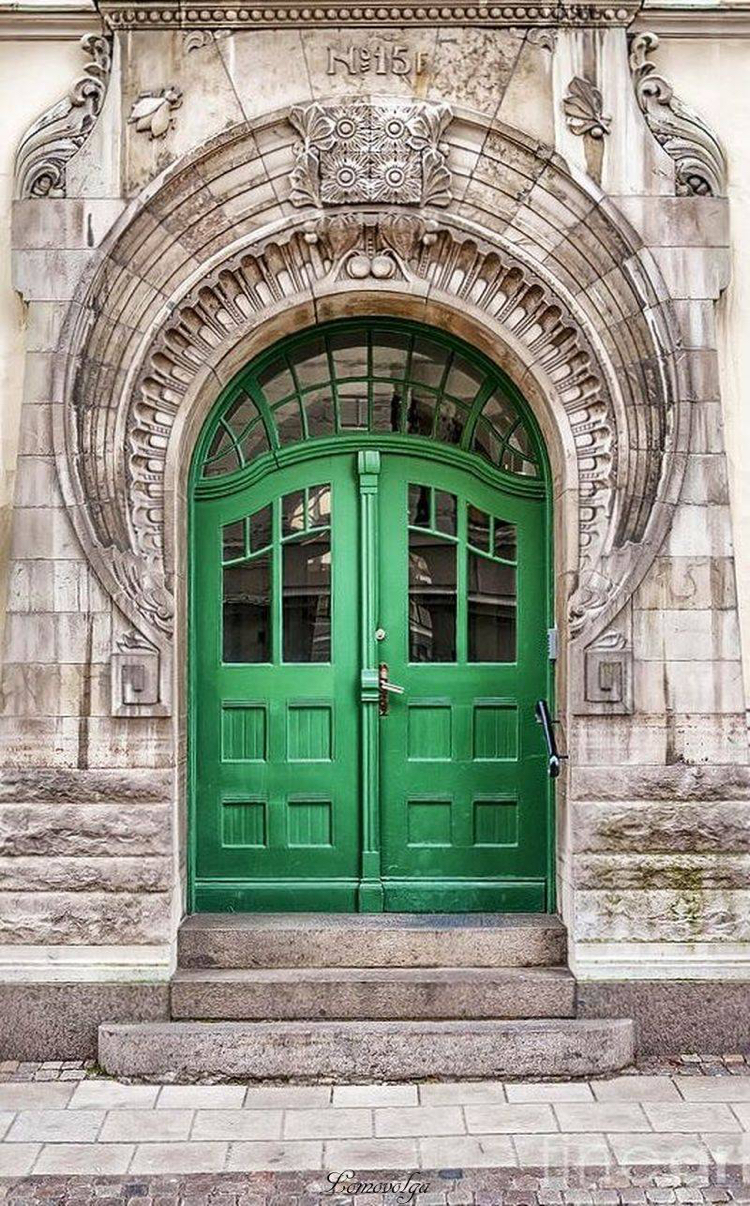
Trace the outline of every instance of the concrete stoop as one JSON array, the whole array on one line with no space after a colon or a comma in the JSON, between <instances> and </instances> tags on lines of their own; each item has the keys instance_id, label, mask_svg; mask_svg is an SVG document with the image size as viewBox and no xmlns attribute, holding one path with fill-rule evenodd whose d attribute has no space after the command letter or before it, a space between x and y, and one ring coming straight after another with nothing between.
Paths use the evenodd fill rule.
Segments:
<instances>
[{"instance_id":1,"label":"concrete stoop","mask_svg":"<svg viewBox=\"0 0 750 1206\"><path fill-rule=\"evenodd\" d=\"M189 917L179 929L177 971L171 983L171 1022L104 1024L99 1029L99 1062L110 1075L168 1082L215 1080L389 1080L591 1076L615 1071L632 1062L635 1048L633 1025L629 1019L577 1019L574 979L566 965L566 931L557 917L534 915L322 915L201 915Z\"/></svg>"}]
</instances>

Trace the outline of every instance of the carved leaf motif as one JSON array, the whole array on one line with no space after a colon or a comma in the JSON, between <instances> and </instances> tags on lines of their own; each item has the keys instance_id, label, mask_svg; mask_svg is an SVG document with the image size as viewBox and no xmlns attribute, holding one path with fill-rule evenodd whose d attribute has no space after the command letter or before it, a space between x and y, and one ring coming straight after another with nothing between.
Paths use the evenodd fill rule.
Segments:
<instances>
[{"instance_id":1,"label":"carved leaf motif","mask_svg":"<svg viewBox=\"0 0 750 1206\"><path fill-rule=\"evenodd\" d=\"M128 124L133 124L137 132L148 132L153 140L166 135L173 121L173 111L182 104L182 90L171 86L158 93L144 94L134 102L128 120Z\"/></svg>"},{"instance_id":2,"label":"carved leaf motif","mask_svg":"<svg viewBox=\"0 0 750 1206\"><path fill-rule=\"evenodd\" d=\"M324 228L324 233L331 252L331 257L334 263L340 262L348 253L356 247L361 240L362 232L362 220L354 214L342 214L326 220Z\"/></svg>"},{"instance_id":3,"label":"carved leaf motif","mask_svg":"<svg viewBox=\"0 0 750 1206\"><path fill-rule=\"evenodd\" d=\"M452 200L452 192L451 187L452 181L451 174L445 163L445 159L441 152L428 149L423 154L423 204L444 207L448 206Z\"/></svg>"},{"instance_id":4,"label":"carved leaf motif","mask_svg":"<svg viewBox=\"0 0 750 1206\"><path fill-rule=\"evenodd\" d=\"M568 127L576 134L581 135L587 134L596 139L601 139L610 132L612 118L603 116L603 99L600 90L587 79L575 76L570 83L567 94L563 101L563 108L566 115Z\"/></svg>"},{"instance_id":5,"label":"carved leaf motif","mask_svg":"<svg viewBox=\"0 0 750 1206\"><path fill-rule=\"evenodd\" d=\"M379 227L383 241L404 262L408 262L412 254L422 225L419 221L407 214L386 214L381 220Z\"/></svg>"},{"instance_id":6,"label":"carved leaf motif","mask_svg":"<svg viewBox=\"0 0 750 1206\"><path fill-rule=\"evenodd\" d=\"M675 96L671 85L657 72L654 64L648 60L648 54L657 48L659 40L656 34L646 32L633 36L630 45L630 66L637 100L652 134L676 164L676 192L680 195L724 195L726 187L726 161L723 149L718 139L701 118Z\"/></svg>"}]
</instances>

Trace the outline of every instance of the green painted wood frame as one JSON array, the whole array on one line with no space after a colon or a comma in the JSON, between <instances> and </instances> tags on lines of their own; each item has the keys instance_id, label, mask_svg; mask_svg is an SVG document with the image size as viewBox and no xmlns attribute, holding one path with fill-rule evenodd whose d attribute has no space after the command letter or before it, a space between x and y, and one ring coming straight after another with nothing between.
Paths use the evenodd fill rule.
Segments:
<instances>
[{"instance_id":1,"label":"green painted wood frame","mask_svg":"<svg viewBox=\"0 0 750 1206\"><path fill-rule=\"evenodd\" d=\"M412 892L408 872L384 887L381 824L380 750L389 746L379 737L377 665L381 651L373 633L380 622L379 585L385 571L379 563L378 522L395 523L399 503L392 487L385 513L378 489L401 464L400 487L409 479L440 482L447 488L464 478L475 481L478 501L492 510L491 498L516 500L522 514L525 501L534 505L539 518L541 609L538 673L533 686L553 702L553 675L543 642L552 620L551 502L546 451L533 415L507 376L480 353L446 333L414 323L380 319L342 320L303 332L269 349L244 369L220 395L197 442L189 478L188 829L189 909L222 911L326 909L336 911L422 910L451 911L467 907L457 880L456 891ZM212 555L198 517L205 502L224 525L269 503L274 509L275 537L280 537L280 497L286 493L324 481L358 499L353 514L334 513L332 554L335 563L337 542L358 549L358 559L340 559L341 584L359 616L358 639L347 643L354 656L338 659L337 673L360 683L358 768L345 767L349 791L356 777L360 802L354 819L358 829L358 866L353 870L329 858L330 872L323 865L330 851L324 850L320 872L304 887L278 876L272 882L246 881L231 870L211 889L198 876L198 692L207 671L196 634L205 605L199 582ZM471 434L467 423L459 446L402 431L355 431L281 446L267 420L269 450L228 475L200 476L224 414L241 389L263 410L254 381L279 352L321 331L352 332L364 328L423 335L478 365L492 383L479 392L487 396L497 384L512 401L531 436L538 467L536 478L509 472L488 463L464 446ZM546 832L545 892L484 893L469 908L555 910L554 802L552 786L539 769L543 763L542 735L533 734L538 743L539 806ZM253 828L275 824L253 807L261 794L244 785L229 794L224 797L230 805L232 831L251 841ZM288 698L300 683L299 666L272 665L274 687L243 702L262 709L278 690ZM295 795L323 803L327 793L321 786L326 767L295 765ZM341 676L335 686L328 666L303 667L311 672L304 699L328 700L343 688ZM239 768L237 782L257 774L258 766ZM527 726L525 754L535 760ZM332 622L336 644L336 605L334 600ZM417 852L415 881L419 889L419 857ZM299 849L300 856L309 862L310 850Z\"/></svg>"}]
</instances>

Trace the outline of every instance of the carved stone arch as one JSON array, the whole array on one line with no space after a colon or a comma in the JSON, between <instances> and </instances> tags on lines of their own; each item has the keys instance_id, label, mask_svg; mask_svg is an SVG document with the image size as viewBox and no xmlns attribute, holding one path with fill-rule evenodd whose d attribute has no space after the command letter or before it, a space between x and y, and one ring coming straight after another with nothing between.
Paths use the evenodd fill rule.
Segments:
<instances>
[{"instance_id":1,"label":"carved stone arch","mask_svg":"<svg viewBox=\"0 0 750 1206\"><path fill-rule=\"evenodd\" d=\"M284 113L232 130L181 164L136 201L102 249L101 261L73 304L59 347L59 397L64 406L57 447L67 503L84 548L123 612L148 641L168 653L172 639L175 587L165 557L165 467L176 419L226 352L281 311L366 288L392 298L396 313L404 298L422 298L475 317L515 351L548 399L576 459L573 482L578 501L578 566L569 602L569 630L577 645L588 646L606 629L642 578L665 535L681 482L689 409L679 400L688 397L670 305L656 266L617 209L570 173L563 162L516 131L463 121L461 153L473 136L481 169L468 178L449 210L427 206L399 209L372 205L321 209L291 204L289 183L295 167L293 129ZM529 183L510 190L508 164ZM449 126L444 135L449 165L454 147Z\"/></svg>"}]
</instances>

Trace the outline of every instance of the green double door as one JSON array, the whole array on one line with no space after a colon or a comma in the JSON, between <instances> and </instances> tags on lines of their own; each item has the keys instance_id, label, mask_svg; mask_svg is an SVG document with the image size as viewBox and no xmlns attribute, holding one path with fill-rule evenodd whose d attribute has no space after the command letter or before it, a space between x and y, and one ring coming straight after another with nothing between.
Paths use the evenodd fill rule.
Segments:
<instances>
[{"instance_id":1,"label":"green double door","mask_svg":"<svg viewBox=\"0 0 750 1206\"><path fill-rule=\"evenodd\" d=\"M191 623L193 904L196 910L456 911L549 909L550 817L543 745L533 706L547 691L547 594L544 498L519 490L498 490L459 461L370 447L293 461L248 487L197 500L194 508Z\"/></svg>"}]
</instances>

